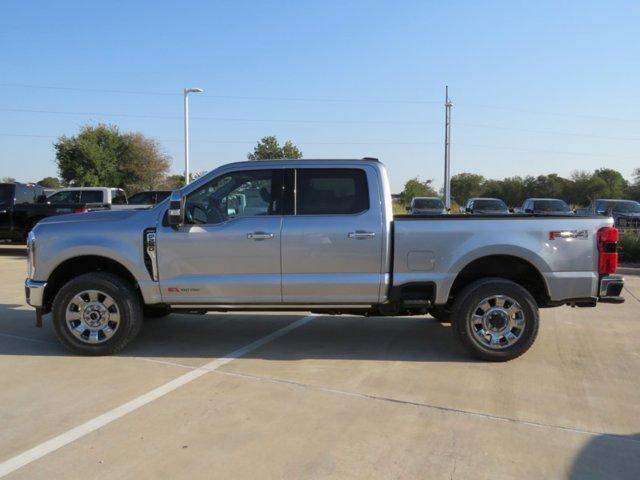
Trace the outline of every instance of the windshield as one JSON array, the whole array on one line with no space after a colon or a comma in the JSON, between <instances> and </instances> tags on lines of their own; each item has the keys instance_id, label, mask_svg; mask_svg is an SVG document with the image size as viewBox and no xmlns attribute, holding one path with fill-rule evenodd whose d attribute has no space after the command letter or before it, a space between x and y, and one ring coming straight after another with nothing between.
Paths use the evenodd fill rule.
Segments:
<instances>
[{"instance_id":1,"label":"windshield","mask_svg":"<svg viewBox=\"0 0 640 480\"><path fill-rule=\"evenodd\" d=\"M503 201L499 200L475 200L473 206L473 210L490 211L509 211L506 205Z\"/></svg>"},{"instance_id":2,"label":"windshield","mask_svg":"<svg viewBox=\"0 0 640 480\"><path fill-rule=\"evenodd\" d=\"M564 201L560 200L538 200L534 202L534 211L545 212L570 212L570 208Z\"/></svg>"},{"instance_id":3,"label":"windshield","mask_svg":"<svg viewBox=\"0 0 640 480\"><path fill-rule=\"evenodd\" d=\"M423 209L443 209L444 207L443 202L438 199L414 199L413 204L414 208Z\"/></svg>"},{"instance_id":4,"label":"windshield","mask_svg":"<svg viewBox=\"0 0 640 480\"><path fill-rule=\"evenodd\" d=\"M607 206L607 210L610 209L614 212L619 213L640 213L640 203L633 201L622 201L618 202L610 202Z\"/></svg>"},{"instance_id":5,"label":"windshield","mask_svg":"<svg viewBox=\"0 0 640 480\"><path fill-rule=\"evenodd\" d=\"M0 205L7 205L11 203L14 197L15 186L11 184L2 184L0 187Z\"/></svg>"}]
</instances>

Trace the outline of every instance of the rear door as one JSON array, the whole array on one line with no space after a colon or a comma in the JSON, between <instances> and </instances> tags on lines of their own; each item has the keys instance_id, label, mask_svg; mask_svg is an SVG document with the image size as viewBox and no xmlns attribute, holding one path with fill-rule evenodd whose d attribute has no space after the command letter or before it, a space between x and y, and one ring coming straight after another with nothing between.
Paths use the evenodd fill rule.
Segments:
<instances>
[{"instance_id":1,"label":"rear door","mask_svg":"<svg viewBox=\"0 0 640 480\"><path fill-rule=\"evenodd\" d=\"M381 201L375 169L364 166L359 168L297 168L293 174L296 187L294 215L283 216L282 243L282 280L283 302L288 303L323 304L358 303L372 303L378 301L382 276L382 259L383 227Z\"/></svg>"},{"instance_id":2,"label":"rear door","mask_svg":"<svg viewBox=\"0 0 640 480\"><path fill-rule=\"evenodd\" d=\"M281 302L281 259L280 254L282 179L283 169L256 169L240 170L222 174L187 195L185 202L186 219L184 225L176 229L163 225L158 226L158 260L160 283L163 301L174 304L277 304Z\"/></svg>"}]
</instances>

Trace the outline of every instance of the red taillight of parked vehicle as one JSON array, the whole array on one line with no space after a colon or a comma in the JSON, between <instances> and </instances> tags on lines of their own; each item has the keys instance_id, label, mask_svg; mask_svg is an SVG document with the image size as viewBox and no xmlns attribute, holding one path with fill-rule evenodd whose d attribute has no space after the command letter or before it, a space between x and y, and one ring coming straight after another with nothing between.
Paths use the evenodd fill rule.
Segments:
<instances>
[{"instance_id":1,"label":"red taillight of parked vehicle","mask_svg":"<svg viewBox=\"0 0 640 480\"><path fill-rule=\"evenodd\" d=\"M603 275L616 273L618 265L618 261L617 244L619 237L618 229L614 227L603 227L598 232L598 254L599 252L598 266L599 274Z\"/></svg>"},{"instance_id":2,"label":"red taillight of parked vehicle","mask_svg":"<svg viewBox=\"0 0 640 480\"><path fill-rule=\"evenodd\" d=\"M85 207L81 208L77 208L73 210L73 213L87 213L89 210Z\"/></svg>"}]
</instances>

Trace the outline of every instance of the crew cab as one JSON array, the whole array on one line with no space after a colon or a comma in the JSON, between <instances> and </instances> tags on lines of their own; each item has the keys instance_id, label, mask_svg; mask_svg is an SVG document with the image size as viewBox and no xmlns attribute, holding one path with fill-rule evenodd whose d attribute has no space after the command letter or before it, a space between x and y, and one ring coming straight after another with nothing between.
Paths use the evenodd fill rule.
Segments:
<instances>
[{"instance_id":1,"label":"crew cab","mask_svg":"<svg viewBox=\"0 0 640 480\"><path fill-rule=\"evenodd\" d=\"M245 310L308 310L317 313L396 316L432 314L442 321L451 321L455 334L469 351L485 360L502 361L520 356L534 343L539 327L539 308L565 305L594 306L599 302L622 302L623 277L617 276L617 233L611 218L597 217L422 215L393 215L387 172L382 162L367 160L289 160L241 162L222 166L172 194L169 199L148 210L104 211L81 215L52 217L39 222L28 238L27 302L36 308L37 324L48 312L59 340L73 352L91 355L111 354L124 348L139 332L144 317L166 315L173 311L194 312Z\"/></svg>"}]
</instances>

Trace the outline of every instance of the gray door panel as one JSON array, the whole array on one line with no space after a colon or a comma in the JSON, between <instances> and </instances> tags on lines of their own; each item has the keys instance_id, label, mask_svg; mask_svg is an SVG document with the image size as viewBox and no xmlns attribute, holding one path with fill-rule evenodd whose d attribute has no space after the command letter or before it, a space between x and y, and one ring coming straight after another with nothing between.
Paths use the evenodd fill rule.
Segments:
<instances>
[{"instance_id":1,"label":"gray door panel","mask_svg":"<svg viewBox=\"0 0 640 480\"><path fill-rule=\"evenodd\" d=\"M237 218L215 225L187 225L178 230L161 226L158 231L158 258L160 282L163 300L168 303L281 303L280 233L283 218L279 216Z\"/></svg>"}]
</instances>

